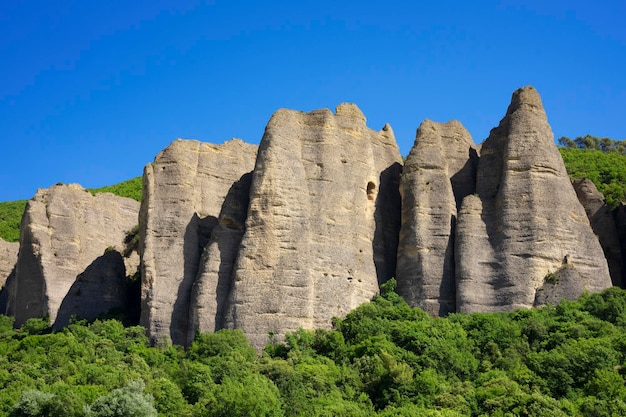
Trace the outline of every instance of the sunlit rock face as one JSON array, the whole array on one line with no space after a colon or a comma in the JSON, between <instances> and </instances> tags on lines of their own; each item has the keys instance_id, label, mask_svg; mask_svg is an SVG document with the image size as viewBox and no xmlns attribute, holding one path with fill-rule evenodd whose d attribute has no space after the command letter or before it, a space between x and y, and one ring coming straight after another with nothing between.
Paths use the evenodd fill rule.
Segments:
<instances>
[{"instance_id":1,"label":"sunlit rock face","mask_svg":"<svg viewBox=\"0 0 626 417\"><path fill-rule=\"evenodd\" d=\"M241 328L257 348L264 346L270 334L278 340L287 332L301 328L329 328L332 316L341 316L378 293L379 284L394 276L399 225L400 203L398 184L402 160L391 128L387 126L377 132L368 128L363 113L354 104L340 104L334 114L327 109L306 113L283 109L276 112L268 123L260 145L250 191L250 204L242 242L233 273L234 280L225 325L229 328Z\"/></svg>"},{"instance_id":2,"label":"sunlit rock face","mask_svg":"<svg viewBox=\"0 0 626 417\"><path fill-rule=\"evenodd\" d=\"M516 91L505 116L481 147L476 184L476 195L466 196L459 213L455 244L456 260L457 310L463 312L503 310L534 307L562 297L575 299L583 290L598 291L611 286L609 271L600 245L590 226L583 207L578 201L553 138L539 95L533 87L526 87Z\"/></svg>"},{"instance_id":3,"label":"sunlit rock face","mask_svg":"<svg viewBox=\"0 0 626 417\"><path fill-rule=\"evenodd\" d=\"M7 306L10 289L13 286L15 274L14 273L18 255L19 247L19 242L7 242L0 238L0 314L7 314Z\"/></svg>"},{"instance_id":4,"label":"sunlit rock face","mask_svg":"<svg viewBox=\"0 0 626 417\"><path fill-rule=\"evenodd\" d=\"M140 241L139 250L141 257L142 293L141 324L145 326L152 343L165 341L183 345L187 342L189 311L193 284L200 267L201 256L210 239L225 199L232 185L253 169L256 156L257 146L236 139L217 145L191 140L176 140L156 156L154 163L145 166L143 180L143 194L140 217Z\"/></svg>"},{"instance_id":5,"label":"sunlit rock face","mask_svg":"<svg viewBox=\"0 0 626 417\"><path fill-rule=\"evenodd\" d=\"M464 197L475 192L475 180L478 155L469 132L457 121L438 123L426 120L419 127L413 147L405 162L401 177L400 190L402 197L402 216L397 269L397 290L411 306L419 307L435 315L444 315L456 311L454 239L458 209Z\"/></svg>"},{"instance_id":6,"label":"sunlit rock face","mask_svg":"<svg viewBox=\"0 0 626 417\"><path fill-rule=\"evenodd\" d=\"M49 317L53 325L70 290L86 270L92 270L91 278L100 280L99 290L94 291L94 296L99 296L98 301L85 297L74 311L79 317L92 316L105 313L111 308L120 306L125 300L118 300L116 294L125 290L118 287L125 285L125 267L123 258L120 265L112 266L98 260L106 251L124 252L124 239L137 222L139 205L137 201L107 193L94 196L76 184L54 186L48 189L41 189L27 204L21 225L20 249L15 272L15 282L9 296L7 311L15 317L15 324L20 325L30 318ZM99 271L114 269L115 273L107 272L97 277L93 266L97 262ZM107 257L115 263L119 260ZM110 302L101 301L107 298Z\"/></svg>"}]
</instances>

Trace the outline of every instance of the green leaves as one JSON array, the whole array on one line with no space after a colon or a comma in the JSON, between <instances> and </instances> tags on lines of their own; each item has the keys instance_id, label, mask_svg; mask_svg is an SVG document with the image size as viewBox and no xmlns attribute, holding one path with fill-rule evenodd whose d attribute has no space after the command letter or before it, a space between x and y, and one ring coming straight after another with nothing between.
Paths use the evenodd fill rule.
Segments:
<instances>
[{"instance_id":1,"label":"green leaves","mask_svg":"<svg viewBox=\"0 0 626 417\"><path fill-rule=\"evenodd\" d=\"M355 416L505 416L626 415L626 291L614 287L598 294L585 294L577 301L563 301L559 306L505 313L453 314L446 318L436 318L410 307L388 286L381 295L334 322L335 329L301 330L286 335L284 342L275 341L258 355L240 330L199 334L187 352L176 346L149 347L142 327L125 327L116 320L100 320L93 323L75 322L60 332L52 333L46 320L33 319L20 329L14 329L12 319L0 316L0 417L41 415L88 416L142 415L147 416Z\"/></svg>"},{"instance_id":2,"label":"green leaves","mask_svg":"<svg viewBox=\"0 0 626 417\"><path fill-rule=\"evenodd\" d=\"M604 152L600 150L571 148L559 148L559 149L569 175L571 179L576 179L587 178L592 181L599 191L603 194L608 205L612 209L618 206L621 201L626 201L626 154L614 152Z\"/></svg>"}]
</instances>

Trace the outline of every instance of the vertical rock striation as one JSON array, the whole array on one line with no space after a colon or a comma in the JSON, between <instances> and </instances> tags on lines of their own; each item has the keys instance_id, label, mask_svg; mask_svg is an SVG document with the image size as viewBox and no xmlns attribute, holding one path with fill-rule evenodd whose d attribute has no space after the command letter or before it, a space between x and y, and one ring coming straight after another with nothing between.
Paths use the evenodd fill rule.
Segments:
<instances>
[{"instance_id":1,"label":"vertical rock striation","mask_svg":"<svg viewBox=\"0 0 626 417\"><path fill-rule=\"evenodd\" d=\"M233 184L224 200L217 224L213 231L210 241L202 255L199 270L192 289L187 340L188 345L192 342L197 331L204 332L212 332L223 328L228 299L232 286L232 272L244 232L247 214L252 173L247 173Z\"/></svg>"},{"instance_id":2,"label":"vertical rock striation","mask_svg":"<svg viewBox=\"0 0 626 417\"><path fill-rule=\"evenodd\" d=\"M354 104L340 104L333 115L328 109L305 113L282 109L276 112L268 123L261 143L250 190L250 202L246 228L233 273L234 278L225 325L242 329L258 349L264 346L270 333L280 338L287 332L301 328L329 327L332 316L341 316L378 293L378 285L394 275L400 205L398 187L401 159L392 130L387 124L379 133L367 128L365 117Z\"/></svg>"},{"instance_id":3,"label":"vertical rock striation","mask_svg":"<svg viewBox=\"0 0 626 417\"><path fill-rule=\"evenodd\" d=\"M187 341L188 324L192 285L198 272L202 252L209 241L225 198L232 185L253 168L257 147L236 139L220 145L216 145L190 140L176 140L156 156L154 163L145 166L143 181L143 196L140 217L140 253L142 261L142 301L141 322L147 329L152 342L166 340L183 346Z\"/></svg>"},{"instance_id":4,"label":"vertical rock striation","mask_svg":"<svg viewBox=\"0 0 626 417\"><path fill-rule=\"evenodd\" d=\"M28 202L21 225L20 249L15 272L15 283L9 298L8 312L15 316L15 323L21 326L28 318L49 316L52 324L56 321L61 305L80 274L107 250L123 251L123 243L126 235L137 223L139 202L110 194L100 194L93 196L78 184L52 186L48 189L42 189ZM94 316L106 312L112 305L82 298L82 304L73 312L81 316ZM118 268L119 276L112 280L103 280L99 291L93 292L94 296L107 298L109 293L118 293L117 283L125 277L125 271Z\"/></svg>"},{"instance_id":5,"label":"vertical rock striation","mask_svg":"<svg viewBox=\"0 0 626 417\"><path fill-rule=\"evenodd\" d=\"M594 233L597 235L607 261L613 286L624 287L623 274L623 262L621 248L616 224L613 214L604 199L604 196L597 189L593 182L588 179L580 179L572 182L577 195L578 199L584 208Z\"/></svg>"},{"instance_id":6,"label":"vertical rock striation","mask_svg":"<svg viewBox=\"0 0 626 417\"><path fill-rule=\"evenodd\" d=\"M463 312L502 310L531 307L564 297L575 298L584 290L599 291L611 285L608 268L599 243L590 226L584 210L578 201L556 146L539 95L533 87L526 87L515 91L506 115L482 145L476 184L477 196L466 196L459 214L456 240L457 310Z\"/></svg>"},{"instance_id":7,"label":"vertical rock striation","mask_svg":"<svg viewBox=\"0 0 626 417\"><path fill-rule=\"evenodd\" d=\"M411 306L417 306L434 315L444 315L456 311L455 290L454 238L457 210L464 197L475 192L475 175L478 156L469 132L457 121L438 123L427 120L422 123L417 131L415 143L404 164L400 185L402 200L402 219L398 249L397 290Z\"/></svg>"}]
</instances>

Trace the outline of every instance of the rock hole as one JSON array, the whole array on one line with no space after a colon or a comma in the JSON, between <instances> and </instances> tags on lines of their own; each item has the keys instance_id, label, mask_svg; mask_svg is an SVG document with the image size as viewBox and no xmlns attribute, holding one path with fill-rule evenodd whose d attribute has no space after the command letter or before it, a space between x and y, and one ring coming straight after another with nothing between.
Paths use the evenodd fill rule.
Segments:
<instances>
[{"instance_id":1,"label":"rock hole","mask_svg":"<svg viewBox=\"0 0 626 417\"><path fill-rule=\"evenodd\" d=\"M367 190L367 196L368 200L374 200L375 189L376 187L374 183L372 182L368 182L366 190Z\"/></svg>"}]
</instances>

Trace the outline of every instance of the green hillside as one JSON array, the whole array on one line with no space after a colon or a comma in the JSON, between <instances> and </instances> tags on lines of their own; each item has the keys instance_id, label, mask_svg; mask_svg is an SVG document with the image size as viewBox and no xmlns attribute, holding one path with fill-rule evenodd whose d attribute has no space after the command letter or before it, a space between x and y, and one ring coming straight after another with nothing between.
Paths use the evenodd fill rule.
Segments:
<instances>
[{"instance_id":1,"label":"green hillside","mask_svg":"<svg viewBox=\"0 0 626 417\"><path fill-rule=\"evenodd\" d=\"M382 294L348 314L345 319L334 319L334 330L299 331L287 336L285 343L272 343L258 356L240 330L198 335L187 352L176 346L149 347L142 327L125 327L116 320L74 323L62 331L52 334L43 319L31 319L20 330L13 329L11 318L0 316L0 416L227 416L621 416L626 415L626 291L616 288L551 307L507 313L455 314L437 319L418 309L411 309L393 290L394 280L382 286Z\"/></svg>"},{"instance_id":2,"label":"green hillside","mask_svg":"<svg viewBox=\"0 0 626 417\"><path fill-rule=\"evenodd\" d=\"M4 202L0 203L0 237L6 241L11 242L15 242L19 241L19 232L21 220L27 201L25 200L17 200L19 201Z\"/></svg>"},{"instance_id":3,"label":"green hillside","mask_svg":"<svg viewBox=\"0 0 626 417\"><path fill-rule=\"evenodd\" d=\"M93 188L87 189L94 195L104 193L111 193L116 195L133 199L137 201L141 202L142 196L142 176L127 180L114 185L97 188Z\"/></svg>"},{"instance_id":4,"label":"green hillside","mask_svg":"<svg viewBox=\"0 0 626 417\"><path fill-rule=\"evenodd\" d=\"M604 196L607 203L612 209L618 206L621 201L626 201L626 155L616 152L607 152L599 150L561 147L560 151L570 178L575 179L586 178L590 179Z\"/></svg>"}]
</instances>

